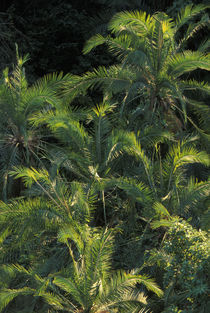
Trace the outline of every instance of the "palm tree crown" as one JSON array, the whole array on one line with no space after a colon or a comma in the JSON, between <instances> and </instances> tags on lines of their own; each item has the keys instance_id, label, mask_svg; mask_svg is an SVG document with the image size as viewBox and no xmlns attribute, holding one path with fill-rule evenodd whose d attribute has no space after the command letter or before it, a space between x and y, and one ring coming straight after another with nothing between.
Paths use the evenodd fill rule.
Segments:
<instances>
[{"instance_id":1,"label":"palm tree crown","mask_svg":"<svg viewBox=\"0 0 210 313\"><path fill-rule=\"evenodd\" d=\"M205 14L199 23L192 23L193 18L203 12L207 7L203 5L194 6L188 5L185 9L181 11L176 20L172 20L169 16L161 12L156 13L152 16L140 11L117 13L111 20L109 24L109 29L113 36L104 37L100 35L93 36L86 44L84 48L84 53L87 53L97 46L105 43L108 47L111 53L115 54L119 61L118 65L111 66L108 68L100 67L92 72L88 72L82 77L76 76L72 76L70 81L66 83L66 93L73 98L77 93L95 85L101 86L105 92L105 98L109 97L114 98L118 95L118 101L120 104L121 115L125 108L133 104L134 109L140 103L141 113L149 112L150 121L152 115L160 116L160 121L166 120L166 123L171 124L171 128L177 130L181 129L187 120L187 114L186 107L190 104L194 103L189 94L196 90L200 90L200 92L209 92L209 87L207 83L199 82L193 79L186 79L186 74L198 69L210 70L209 54L207 54L201 49L197 51L185 50L186 43L200 28L206 25L207 20ZM191 22L187 29L186 33L180 38L180 29L189 21ZM207 107L203 106L203 110Z\"/></svg>"}]
</instances>

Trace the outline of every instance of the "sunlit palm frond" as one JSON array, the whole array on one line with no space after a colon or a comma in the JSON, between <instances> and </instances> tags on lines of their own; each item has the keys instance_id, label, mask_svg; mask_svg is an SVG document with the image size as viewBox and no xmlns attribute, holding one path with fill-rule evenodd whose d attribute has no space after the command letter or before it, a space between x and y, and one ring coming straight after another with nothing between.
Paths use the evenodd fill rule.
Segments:
<instances>
[{"instance_id":1,"label":"sunlit palm frond","mask_svg":"<svg viewBox=\"0 0 210 313\"><path fill-rule=\"evenodd\" d=\"M126 12L121 12L116 14L112 19L109 24L109 28L114 34L125 33L130 30L135 32L139 36L143 36L149 32L151 28L152 24L152 20L151 16L146 14L146 12L136 11L132 12L128 12L124 11Z\"/></svg>"},{"instance_id":2,"label":"sunlit palm frond","mask_svg":"<svg viewBox=\"0 0 210 313\"><path fill-rule=\"evenodd\" d=\"M163 167L164 175L169 178L168 179L168 190L169 190L171 183L172 178L175 174L177 170L187 164L194 163L200 163L206 165L207 167L209 163L209 159L208 156L205 152L201 152L191 146L186 146L182 143L183 144L174 145L170 150L165 160L164 161Z\"/></svg>"},{"instance_id":3,"label":"sunlit palm frond","mask_svg":"<svg viewBox=\"0 0 210 313\"><path fill-rule=\"evenodd\" d=\"M194 181L194 179L190 179L190 180L186 188L179 191L179 199L174 201L174 207L179 215L190 216L194 216L196 211L198 211L200 207L201 209L205 210L204 203L205 200L208 199L209 195L209 182L201 182L199 183Z\"/></svg>"},{"instance_id":4,"label":"sunlit palm frond","mask_svg":"<svg viewBox=\"0 0 210 313\"><path fill-rule=\"evenodd\" d=\"M188 5L180 11L176 20L177 31L179 29L190 20L199 14L200 14L206 9L210 6L209 5L201 4L194 6L192 4Z\"/></svg>"},{"instance_id":5,"label":"sunlit palm frond","mask_svg":"<svg viewBox=\"0 0 210 313\"><path fill-rule=\"evenodd\" d=\"M169 64L168 73L170 76L178 78L186 72L192 71L198 68L204 69L206 70L210 70L210 56L208 55L203 55L199 52L186 51L184 52L176 55L170 59Z\"/></svg>"},{"instance_id":6,"label":"sunlit palm frond","mask_svg":"<svg viewBox=\"0 0 210 313\"><path fill-rule=\"evenodd\" d=\"M153 206L153 208L158 216L163 217L163 216L166 217L170 218L170 214L166 208L163 204L159 202L155 202Z\"/></svg>"}]
</instances>

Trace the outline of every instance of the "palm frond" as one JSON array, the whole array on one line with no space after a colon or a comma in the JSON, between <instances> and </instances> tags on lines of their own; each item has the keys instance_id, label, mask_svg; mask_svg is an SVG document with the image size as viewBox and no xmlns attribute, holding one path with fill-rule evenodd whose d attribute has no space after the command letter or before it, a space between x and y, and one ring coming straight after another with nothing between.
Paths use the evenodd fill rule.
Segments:
<instances>
[{"instance_id":1,"label":"palm frond","mask_svg":"<svg viewBox=\"0 0 210 313\"><path fill-rule=\"evenodd\" d=\"M34 182L38 182L39 181L49 184L50 182L49 178L49 174L47 170L45 169L37 170L34 168L18 167L14 167L12 171L10 171L10 175L14 176L16 178L22 178L26 187L31 187Z\"/></svg>"},{"instance_id":2,"label":"palm frond","mask_svg":"<svg viewBox=\"0 0 210 313\"><path fill-rule=\"evenodd\" d=\"M170 214L163 204L159 202L155 202L153 206L153 208L158 215L164 217L168 217L169 219L170 215Z\"/></svg>"},{"instance_id":3,"label":"palm frond","mask_svg":"<svg viewBox=\"0 0 210 313\"><path fill-rule=\"evenodd\" d=\"M90 52L91 50L99 45L101 45L107 42L108 38L106 38L99 34L95 35L88 40L85 44L85 45L83 49L83 53L86 54Z\"/></svg>"},{"instance_id":4,"label":"palm frond","mask_svg":"<svg viewBox=\"0 0 210 313\"><path fill-rule=\"evenodd\" d=\"M72 100L78 95L84 93L88 88L92 88L94 86L103 90L108 90L112 87L113 92L119 92L123 90L130 85L130 79L133 74L128 68L123 69L119 66L111 66L107 69L102 66L92 72L88 72L82 76L72 75L69 79L69 81L65 82L63 92L64 95ZM114 85L115 88L113 88L113 83Z\"/></svg>"},{"instance_id":5,"label":"palm frond","mask_svg":"<svg viewBox=\"0 0 210 313\"><path fill-rule=\"evenodd\" d=\"M139 135L140 141L145 150L145 148L147 148L154 147L161 143L166 143L173 142L174 140L173 135L167 130L163 129L160 127L150 126L146 126L140 133Z\"/></svg>"},{"instance_id":6,"label":"palm frond","mask_svg":"<svg viewBox=\"0 0 210 313\"><path fill-rule=\"evenodd\" d=\"M98 281L100 277L105 280L110 276L111 264L111 258L113 251L113 242L114 244L112 231L111 231L107 229L106 230L99 233L99 236L96 232L94 235L92 241L85 251L84 257L86 260L86 265L88 270L88 274L91 284L92 285L93 285Z\"/></svg>"},{"instance_id":7,"label":"palm frond","mask_svg":"<svg viewBox=\"0 0 210 313\"><path fill-rule=\"evenodd\" d=\"M79 303L84 307L85 307L85 296L82 292L82 290L80 290L79 286L76 285L74 281L73 281L69 278L65 278L60 276L56 276L53 281L54 284L60 288L65 291L73 297L73 299ZM84 298L84 304L82 300L82 299Z\"/></svg>"},{"instance_id":8,"label":"palm frond","mask_svg":"<svg viewBox=\"0 0 210 313\"><path fill-rule=\"evenodd\" d=\"M182 88L186 90L186 91L191 90L193 91L196 90L207 93L209 94L210 92L210 87L208 83L209 82L199 82L193 79L194 80L187 80L189 81L181 80L180 79L179 83L181 87ZM190 102L189 100L188 102Z\"/></svg>"},{"instance_id":9,"label":"palm frond","mask_svg":"<svg viewBox=\"0 0 210 313\"><path fill-rule=\"evenodd\" d=\"M4 289L0 291L0 312L2 312L7 305L14 299L19 296L23 296L32 295L34 294L35 290L27 287L23 288L17 289Z\"/></svg>"},{"instance_id":10,"label":"palm frond","mask_svg":"<svg viewBox=\"0 0 210 313\"><path fill-rule=\"evenodd\" d=\"M145 307L147 303L147 298L144 293L132 288L136 284L132 284L126 280L122 273L118 272L112 278L109 285L106 289L106 296L98 298L94 307L97 311L95 312L101 312L101 310L119 309L123 312L133 312L131 313L137 312L141 313L146 311Z\"/></svg>"},{"instance_id":11,"label":"palm frond","mask_svg":"<svg viewBox=\"0 0 210 313\"><path fill-rule=\"evenodd\" d=\"M165 14L160 12L153 15L154 23L154 27L152 33L152 37L149 44L149 49L152 53L152 57L153 69L155 72L156 76L158 72L159 74L163 68L166 58L170 48L171 44L172 43L168 44L168 38L170 38L171 42L174 34L173 26L173 21Z\"/></svg>"},{"instance_id":12,"label":"palm frond","mask_svg":"<svg viewBox=\"0 0 210 313\"><path fill-rule=\"evenodd\" d=\"M168 73L171 77L175 77L177 78L187 72L192 71L198 68L208 70L210 70L210 56L208 55L204 55L197 51L195 52L189 51L185 51L187 52L180 53L175 55L174 57L170 58L169 63Z\"/></svg>"},{"instance_id":13,"label":"palm frond","mask_svg":"<svg viewBox=\"0 0 210 313\"><path fill-rule=\"evenodd\" d=\"M208 199L209 195L210 186L210 182L199 182L201 183L196 182L191 178L187 186L184 190L180 190L179 195L179 200L177 204L175 205L177 208L177 213L188 216L190 212L190 216L193 216L195 211L196 212L199 208L199 206L203 206L205 199Z\"/></svg>"},{"instance_id":14,"label":"palm frond","mask_svg":"<svg viewBox=\"0 0 210 313\"><path fill-rule=\"evenodd\" d=\"M206 40L204 41L200 44L200 45L198 49L201 53L210 52L208 51L210 47L210 40Z\"/></svg>"},{"instance_id":15,"label":"palm frond","mask_svg":"<svg viewBox=\"0 0 210 313\"><path fill-rule=\"evenodd\" d=\"M209 18L208 14L203 14L201 20L200 20L196 23L190 23L186 32L184 36L179 43L178 48L177 46L177 51L179 51L186 45L187 41L197 34L202 28L208 27L209 23ZM201 52L205 52L206 48L208 48L208 46L207 44L205 45L201 45L198 50ZM203 48L201 47L203 46Z\"/></svg>"},{"instance_id":16,"label":"palm frond","mask_svg":"<svg viewBox=\"0 0 210 313\"><path fill-rule=\"evenodd\" d=\"M125 191L127 195L133 199L135 201L143 204L146 206L150 206L152 202L152 197L151 190L141 182L140 183L134 180L122 178L115 180L118 187L119 188Z\"/></svg>"},{"instance_id":17,"label":"palm frond","mask_svg":"<svg viewBox=\"0 0 210 313\"><path fill-rule=\"evenodd\" d=\"M178 15L176 22L177 30L179 29L190 20L199 14L200 14L206 9L210 6L209 5L201 4L194 6L191 4L186 6L182 9Z\"/></svg>"},{"instance_id":18,"label":"palm frond","mask_svg":"<svg viewBox=\"0 0 210 313\"><path fill-rule=\"evenodd\" d=\"M174 222L173 220L161 219L159 220L158 220L151 222L151 227L154 229L162 227L167 227L165 228L173 226Z\"/></svg>"},{"instance_id":19,"label":"palm frond","mask_svg":"<svg viewBox=\"0 0 210 313\"><path fill-rule=\"evenodd\" d=\"M172 179L175 174L179 168L180 168L187 164L194 163L200 163L205 165L208 166L209 162L209 158L207 154L204 152L200 152L193 147L192 146L188 146L183 143L176 145L178 146L175 145L171 148L166 158L163 163L163 168L164 176L168 178L168 191L170 190Z\"/></svg>"},{"instance_id":20,"label":"palm frond","mask_svg":"<svg viewBox=\"0 0 210 313\"><path fill-rule=\"evenodd\" d=\"M109 28L114 34L118 34L124 32L125 32L130 29L134 31L139 35L137 36L143 36L149 32L151 28L152 22L150 15L147 15L146 12L137 11L131 12L126 11L118 13L112 18L112 19L109 24Z\"/></svg>"},{"instance_id":21,"label":"palm frond","mask_svg":"<svg viewBox=\"0 0 210 313\"><path fill-rule=\"evenodd\" d=\"M136 277L138 282L142 284L150 291L154 292L158 297L162 297L163 295L163 291L162 291L154 280L154 279L148 277L148 276L139 275L137 276Z\"/></svg>"},{"instance_id":22,"label":"palm frond","mask_svg":"<svg viewBox=\"0 0 210 313\"><path fill-rule=\"evenodd\" d=\"M38 296L44 299L46 303L53 307L54 309L59 310L68 310L68 312L74 312L75 306L68 301L68 302L63 300L63 297L59 297L59 296L51 292L42 291L38 293L36 292L34 296Z\"/></svg>"},{"instance_id":23,"label":"palm frond","mask_svg":"<svg viewBox=\"0 0 210 313\"><path fill-rule=\"evenodd\" d=\"M145 152L142 148L140 143L137 137L136 137L134 133L129 133L131 134L127 135L130 141L130 143L127 148L128 153L135 156L137 159L138 160L143 164L146 175L151 189L152 189L155 195L156 192L156 188L153 179L153 168L150 160L147 156Z\"/></svg>"}]
</instances>

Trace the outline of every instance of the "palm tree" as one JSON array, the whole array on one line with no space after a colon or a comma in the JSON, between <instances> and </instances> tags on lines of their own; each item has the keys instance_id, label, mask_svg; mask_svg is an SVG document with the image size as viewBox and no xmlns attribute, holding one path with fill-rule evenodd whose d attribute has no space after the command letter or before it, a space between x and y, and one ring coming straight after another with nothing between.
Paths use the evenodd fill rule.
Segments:
<instances>
[{"instance_id":1,"label":"palm tree","mask_svg":"<svg viewBox=\"0 0 210 313\"><path fill-rule=\"evenodd\" d=\"M89 204L90 194L86 196L80 184L75 182L68 187L57 175L53 178L46 171L22 168L12 170L17 178L23 177L26 186L32 187L31 191L32 199L14 201L9 204L1 203L1 217L0 221L2 232L1 240L3 249L2 262L16 260L8 258L7 254L13 249L20 252L25 261L33 266L31 270L18 265L3 265L0 271L3 283L1 287L0 298L0 308L2 309L9 304L10 311L13 311L13 300L18 296L15 306L20 304L18 298L26 299L21 302L21 309L28 307L29 303L33 303L32 312L38 306L41 313L50 307L59 311L78 312L141 312L142 307L146 306L146 297L136 287L136 283L142 283L149 289L161 296L161 292L152 279L139 275L135 271L128 273L121 271L114 273L111 267L111 258L114 246L114 240L112 232L107 230L101 231L90 227L85 223L90 222L92 209ZM33 198L36 193L41 198ZM34 183L39 189L33 187ZM65 254L69 251L69 257ZM59 270L59 274L54 273Z\"/></svg>"},{"instance_id":2,"label":"palm tree","mask_svg":"<svg viewBox=\"0 0 210 313\"><path fill-rule=\"evenodd\" d=\"M58 170L65 171L70 179L77 179L85 185L87 193L95 194L99 201L99 208L102 207L105 226L112 218L114 198L122 199L121 190L123 190L132 201L139 203L151 218L154 212L150 210L154 202L164 202L170 212L184 216L191 215L189 208L195 211L201 198L205 199L207 195L206 191L208 187L208 182L195 183L195 179L190 179L186 173L188 167L198 163L208 166L208 158L205 152L200 152L196 147L196 143L199 137L192 136L188 138L177 141L168 132L146 127L144 131L136 133L113 128L117 122L117 118L113 111L115 107L107 104L103 104L85 113L78 110L58 110L47 113L39 113L32 119L36 126L44 123L49 127L55 137L62 143L62 147L56 147L51 150L50 157L55 172ZM168 153L163 157L162 144L169 146ZM89 128L84 127L89 122Z\"/></svg>"},{"instance_id":3,"label":"palm tree","mask_svg":"<svg viewBox=\"0 0 210 313\"><path fill-rule=\"evenodd\" d=\"M40 159L40 154L45 147L44 142L44 137L41 136L40 132L29 124L29 119L37 110L54 106L59 103L59 99L56 95L57 85L62 76L56 75L47 76L41 80L38 81L33 85L29 87L26 79L24 66L28 59L28 55L20 57L17 50L17 64L10 73L8 67L4 70L0 85L0 157L2 193L2 196L5 202L12 192L15 195L19 195L18 185L13 186L13 192L11 191L12 183L11 179L8 174L12 167L18 165L34 165L39 163Z\"/></svg>"},{"instance_id":4,"label":"palm tree","mask_svg":"<svg viewBox=\"0 0 210 313\"><path fill-rule=\"evenodd\" d=\"M50 175L48 171L43 169L37 170L33 168L18 167L13 169L13 173L17 179L22 178L25 185L25 197L15 199L11 199L8 203L0 202L1 218L0 216L1 234L1 242L4 252L1 256L1 260L10 258L9 253L13 250L23 250L26 252L36 249L38 244L40 249L45 248L40 242L49 243L54 241L60 228L70 224L74 225L74 220L81 223L88 223L92 217L94 200L91 194L86 194L83 185L78 182L67 183L57 172L56 175ZM12 238L7 242L8 237ZM11 256L14 256L12 251Z\"/></svg>"},{"instance_id":5,"label":"palm tree","mask_svg":"<svg viewBox=\"0 0 210 313\"><path fill-rule=\"evenodd\" d=\"M186 75L197 69L209 70L209 54L199 51L185 50L187 42L200 28L206 25L207 19L205 14L197 23L193 23L194 17L199 15L206 9L206 5L199 5L195 6L189 5L180 12L176 20L173 20L164 13L158 12L151 16L150 15L140 11L117 13L112 19L109 24L109 29L113 35L105 37L98 35L91 38L84 47L84 52L87 53L97 46L105 43L109 49L119 59L119 64L108 67L110 68L101 67L80 77L72 75L70 81L65 83L66 95L72 98L76 96L80 92L96 86L101 87L105 94L105 100L108 97L118 101L120 107L121 117L126 107L128 112L132 104L132 111L137 109L142 119L146 117L146 121L154 122L155 116L165 126L175 132L181 129L188 119L194 124L192 120L187 116L187 107L192 106L196 110L196 103L193 99L193 93L198 90L201 92L209 92L209 87L207 83L197 81L193 79L189 79ZM180 35L182 29L189 21L190 23L184 35ZM207 110L207 107L201 103L198 110Z\"/></svg>"},{"instance_id":6,"label":"palm tree","mask_svg":"<svg viewBox=\"0 0 210 313\"><path fill-rule=\"evenodd\" d=\"M94 192L99 196L99 201L102 202L103 210L104 223L107 224L107 214L106 210L104 190L103 186L106 180L106 185L115 186L111 182L113 178L122 174L121 166L122 162L124 148L127 144L125 132L113 128L116 123L115 113L113 115L114 105L102 104L90 110L71 109L62 107L56 110L45 112L40 112L30 119L35 126L46 124L48 126L52 134L62 145L54 146L48 153L48 157L55 171L60 170L66 171L69 179L76 179L86 185L87 193Z\"/></svg>"},{"instance_id":7,"label":"palm tree","mask_svg":"<svg viewBox=\"0 0 210 313\"><path fill-rule=\"evenodd\" d=\"M57 273L50 273L49 276L43 278L39 273L39 268L32 270L27 270L20 266L4 266L3 273L8 272L11 276L16 272L20 273L27 278L25 286L19 289L14 289L4 288L0 293L0 306L1 310L9 304L14 299L18 296L33 296L42 298L49 306L59 311L70 312L104 313L119 312L143 312L146 307L147 301L143 293L137 288L136 284L141 283L148 289L162 297L162 291L153 280L146 276L139 275L135 272L129 273L122 271L114 272L111 266L111 258L114 245L112 230L103 230L103 231L91 228L86 225L75 224L74 227L68 226L61 229L58 235L58 240L66 244L69 250L71 258L71 262ZM41 305L40 310L43 310Z\"/></svg>"},{"instance_id":8,"label":"palm tree","mask_svg":"<svg viewBox=\"0 0 210 313\"><path fill-rule=\"evenodd\" d=\"M196 137L190 137L182 140L170 145L169 150L164 159L161 156L160 146L156 146L156 157L147 156L147 154L134 134L130 133L130 147L128 144L127 148L128 153L134 155L136 159L139 163L137 169L141 178L141 182L151 190L152 198L147 198L147 203L146 207L150 211L148 206L152 205L151 200L155 203L156 201L164 204L171 214L178 214L187 217L185 214L189 213L190 208L194 208L199 205L199 201L208 197L208 193L209 183L204 181L198 184L193 176L189 177L186 172L188 166L199 163L209 167L209 159L206 153L197 149L195 143L198 138ZM126 185L122 188L129 193L133 189L127 189ZM136 175L137 181L139 180Z\"/></svg>"}]
</instances>

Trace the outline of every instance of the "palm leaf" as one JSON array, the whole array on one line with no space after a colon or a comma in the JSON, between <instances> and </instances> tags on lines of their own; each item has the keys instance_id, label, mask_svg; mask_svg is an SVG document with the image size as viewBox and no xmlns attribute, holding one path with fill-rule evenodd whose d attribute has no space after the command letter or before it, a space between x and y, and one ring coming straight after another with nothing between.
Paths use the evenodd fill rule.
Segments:
<instances>
[{"instance_id":1,"label":"palm leaf","mask_svg":"<svg viewBox=\"0 0 210 313\"><path fill-rule=\"evenodd\" d=\"M130 29L136 31L139 36L143 36L148 33L151 27L151 23L152 19L151 19L150 15L147 15L146 12L136 11L132 12L128 12L124 11L126 12L121 12L116 14L112 19L109 24L109 28L113 33L118 34L124 32L125 32Z\"/></svg>"},{"instance_id":2,"label":"palm leaf","mask_svg":"<svg viewBox=\"0 0 210 313\"><path fill-rule=\"evenodd\" d=\"M82 290L76 285L74 281L73 281L69 278L65 278L60 276L56 276L53 281L53 283L72 296L74 300L78 302L78 303L84 307L85 307L85 301L86 295L82 293ZM82 300L83 298L84 300ZM84 303L82 302L84 301Z\"/></svg>"},{"instance_id":3,"label":"palm leaf","mask_svg":"<svg viewBox=\"0 0 210 313\"><path fill-rule=\"evenodd\" d=\"M107 42L107 38L104 38L102 35L98 34L92 37L86 42L84 47L83 49L83 53L86 54L90 52L91 50L99 45L101 45Z\"/></svg>"},{"instance_id":4,"label":"palm leaf","mask_svg":"<svg viewBox=\"0 0 210 313\"><path fill-rule=\"evenodd\" d=\"M186 51L186 52L178 54L177 53L174 57L170 58L169 64L168 73L171 77L175 77L177 78L187 72L192 71L198 68L208 70L210 70L210 60L209 55L204 55L199 52Z\"/></svg>"},{"instance_id":5,"label":"palm leaf","mask_svg":"<svg viewBox=\"0 0 210 313\"><path fill-rule=\"evenodd\" d=\"M157 214L161 216L170 217L170 214L163 204L159 202L155 202L153 206L153 208Z\"/></svg>"},{"instance_id":6,"label":"palm leaf","mask_svg":"<svg viewBox=\"0 0 210 313\"><path fill-rule=\"evenodd\" d=\"M179 29L190 20L199 14L203 13L203 11L209 7L209 5L201 4L194 6L191 4L186 6L182 9L178 15L176 22L177 30Z\"/></svg>"},{"instance_id":7,"label":"palm leaf","mask_svg":"<svg viewBox=\"0 0 210 313\"><path fill-rule=\"evenodd\" d=\"M0 312L2 312L7 305L14 299L19 296L23 296L32 295L34 294L35 290L27 287L23 288L17 289L4 289L0 291Z\"/></svg>"},{"instance_id":8,"label":"palm leaf","mask_svg":"<svg viewBox=\"0 0 210 313\"><path fill-rule=\"evenodd\" d=\"M129 86L130 82L128 76L129 70L127 69L122 70L120 66L112 66L107 69L104 67L100 67L92 72L88 72L82 76L72 75L69 79L69 81L64 84L64 92L63 90L64 95L68 97L72 100L78 95L83 93L89 88L95 86L104 90L107 88L110 89L110 86L115 83L115 87L114 92L118 92L122 90L127 86ZM130 74L129 76L131 76L131 72Z\"/></svg>"}]
</instances>

